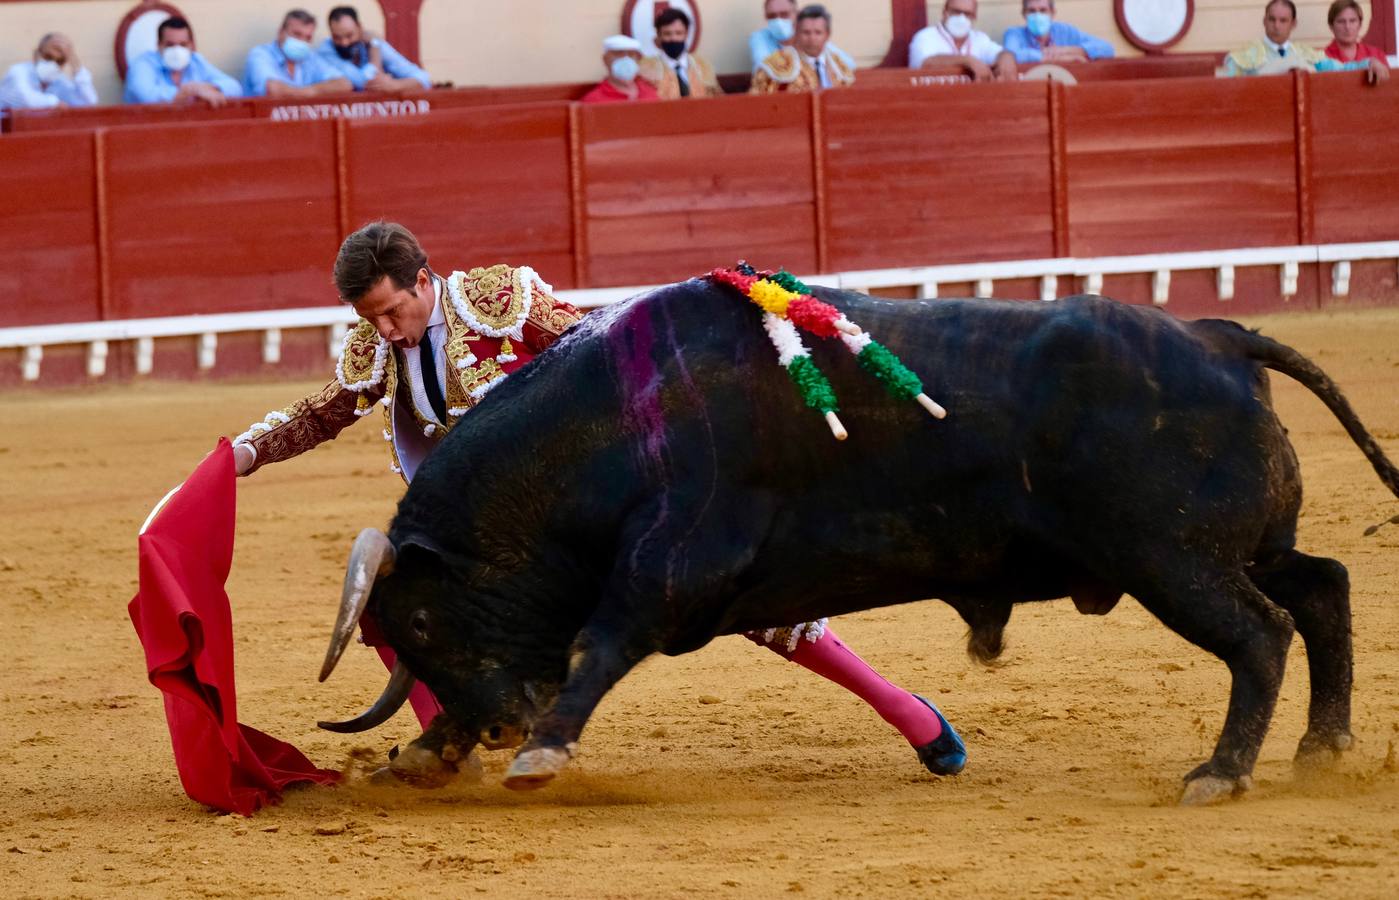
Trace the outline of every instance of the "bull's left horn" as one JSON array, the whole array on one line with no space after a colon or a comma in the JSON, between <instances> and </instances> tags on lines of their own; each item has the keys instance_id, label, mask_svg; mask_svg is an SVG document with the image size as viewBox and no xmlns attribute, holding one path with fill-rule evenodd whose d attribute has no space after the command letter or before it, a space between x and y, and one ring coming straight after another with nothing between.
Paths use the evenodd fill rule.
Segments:
<instances>
[{"instance_id":1,"label":"bull's left horn","mask_svg":"<svg viewBox=\"0 0 1399 900\"><path fill-rule=\"evenodd\" d=\"M375 581L392 570L396 553L386 535L376 529L364 529L357 537L352 547L342 590L342 598L332 636L318 679L323 682L330 675L348 644L368 602Z\"/></svg>"},{"instance_id":2,"label":"bull's left horn","mask_svg":"<svg viewBox=\"0 0 1399 900\"><path fill-rule=\"evenodd\" d=\"M401 661L397 661L392 670L389 681L381 695L369 709L354 719L338 722L321 721L317 723L320 728L340 733L356 733L371 729L390 719L402 706L407 699L416 682L415 678Z\"/></svg>"}]
</instances>

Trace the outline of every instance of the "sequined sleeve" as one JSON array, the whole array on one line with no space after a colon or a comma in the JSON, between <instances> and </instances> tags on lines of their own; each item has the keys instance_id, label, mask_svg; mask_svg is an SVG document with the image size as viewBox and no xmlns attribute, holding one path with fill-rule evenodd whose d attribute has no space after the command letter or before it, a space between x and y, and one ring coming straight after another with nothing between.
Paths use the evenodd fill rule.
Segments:
<instances>
[{"instance_id":1,"label":"sequined sleeve","mask_svg":"<svg viewBox=\"0 0 1399 900\"><path fill-rule=\"evenodd\" d=\"M526 344L532 353L537 354L548 348L562 333L582 319L582 313L570 304L555 298L542 290L538 290L533 298L529 315L523 329Z\"/></svg>"},{"instance_id":2,"label":"sequined sleeve","mask_svg":"<svg viewBox=\"0 0 1399 900\"><path fill-rule=\"evenodd\" d=\"M289 459L337 436L339 432L359 418L357 411L362 396L371 402L379 398L369 392L361 393L348 390L337 381L333 381L320 391L294 403L286 409L272 412L234 440L234 445L249 444L255 452L255 460L247 475L267 464Z\"/></svg>"}]
</instances>

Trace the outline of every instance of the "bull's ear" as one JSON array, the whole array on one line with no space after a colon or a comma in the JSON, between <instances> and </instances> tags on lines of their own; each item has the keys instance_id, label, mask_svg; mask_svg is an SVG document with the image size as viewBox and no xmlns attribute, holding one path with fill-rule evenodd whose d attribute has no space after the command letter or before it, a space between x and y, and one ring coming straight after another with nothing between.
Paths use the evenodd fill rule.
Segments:
<instances>
[{"instance_id":1,"label":"bull's ear","mask_svg":"<svg viewBox=\"0 0 1399 900\"><path fill-rule=\"evenodd\" d=\"M400 556L408 553L421 554L441 559L443 555L443 550L432 538L419 534L412 534L404 537L399 543L398 547Z\"/></svg>"}]
</instances>

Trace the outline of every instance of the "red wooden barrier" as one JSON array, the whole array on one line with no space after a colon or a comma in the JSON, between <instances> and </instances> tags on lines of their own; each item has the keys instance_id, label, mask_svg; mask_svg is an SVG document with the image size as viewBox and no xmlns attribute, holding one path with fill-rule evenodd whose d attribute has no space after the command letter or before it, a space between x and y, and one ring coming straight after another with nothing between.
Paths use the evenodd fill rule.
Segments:
<instances>
[{"instance_id":1,"label":"red wooden barrier","mask_svg":"<svg viewBox=\"0 0 1399 900\"><path fill-rule=\"evenodd\" d=\"M1080 257L1294 244L1299 240L1292 79L1282 77L1223 80L1189 79L1081 84L1064 91L1070 238L1073 254Z\"/></svg>"},{"instance_id":2,"label":"red wooden barrier","mask_svg":"<svg viewBox=\"0 0 1399 900\"><path fill-rule=\"evenodd\" d=\"M403 222L419 237L438 271L504 262L530 265L557 289L574 287L567 103L487 108L442 114L407 122L362 121L347 123L344 168L348 199L345 231L379 218Z\"/></svg>"},{"instance_id":3,"label":"red wooden barrier","mask_svg":"<svg viewBox=\"0 0 1399 900\"><path fill-rule=\"evenodd\" d=\"M556 83L499 88L446 89L391 95L358 92L302 98L242 98L216 109L200 104L133 104L53 110L14 110L9 115L9 131L17 133L82 130L138 124L168 124L235 119L271 119L279 121L315 121L334 118L361 119L414 117L433 112L489 106L578 100L595 83Z\"/></svg>"},{"instance_id":4,"label":"red wooden barrier","mask_svg":"<svg viewBox=\"0 0 1399 900\"><path fill-rule=\"evenodd\" d=\"M327 270L342 238L337 216L334 123L231 122L138 127L106 130L111 289L108 317L119 318L303 307L336 301Z\"/></svg>"},{"instance_id":5,"label":"red wooden barrier","mask_svg":"<svg viewBox=\"0 0 1399 900\"><path fill-rule=\"evenodd\" d=\"M585 197L586 283L592 287L655 283L681 278L744 258L760 266L785 266L796 272L816 269L816 216L811 135L811 98L802 94L731 97L680 103L613 104L579 107L582 136L582 189Z\"/></svg>"},{"instance_id":6,"label":"red wooden barrier","mask_svg":"<svg viewBox=\"0 0 1399 900\"><path fill-rule=\"evenodd\" d=\"M36 135L0 138L0 247L4 247L0 273L0 327L95 320L101 318L96 208L95 149L93 134Z\"/></svg>"},{"instance_id":7,"label":"red wooden barrier","mask_svg":"<svg viewBox=\"0 0 1399 900\"><path fill-rule=\"evenodd\" d=\"M1311 174L1316 241L1324 243L1394 240L1399 229L1399 179L1395 173L1399 152L1399 83L1392 81L1369 87L1358 72L1310 76Z\"/></svg>"},{"instance_id":8,"label":"red wooden barrier","mask_svg":"<svg viewBox=\"0 0 1399 900\"><path fill-rule=\"evenodd\" d=\"M185 105L153 104L87 107L47 110L13 110L10 114L10 132L17 133L60 131L89 131L104 127L144 124L168 124L198 121L215 121L252 118L253 107L248 102L232 102L216 110L203 105Z\"/></svg>"},{"instance_id":9,"label":"red wooden barrier","mask_svg":"<svg viewBox=\"0 0 1399 900\"><path fill-rule=\"evenodd\" d=\"M829 92L822 95L829 268L833 271L1003 259L1054 257L1048 85L1038 83L944 86L923 89Z\"/></svg>"}]
</instances>

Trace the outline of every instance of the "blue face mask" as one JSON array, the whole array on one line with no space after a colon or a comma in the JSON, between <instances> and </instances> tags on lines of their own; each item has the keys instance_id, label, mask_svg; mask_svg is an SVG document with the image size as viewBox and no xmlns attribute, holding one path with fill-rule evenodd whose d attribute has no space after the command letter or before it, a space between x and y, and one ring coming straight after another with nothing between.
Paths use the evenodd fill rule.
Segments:
<instances>
[{"instance_id":1,"label":"blue face mask","mask_svg":"<svg viewBox=\"0 0 1399 900\"><path fill-rule=\"evenodd\" d=\"M1048 13L1038 12L1026 14L1027 28L1031 34L1037 37L1043 37L1049 33L1052 22L1052 15Z\"/></svg>"},{"instance_id":2,"label":"blue face mask","mask_svg":"<svg viewBox=\"0 0 1399 900\"><path fill-rule=\"evenodd\" d=\"M310 44L292 36L286 36L280 46L286 57L293 62L301 62L308 58L312 49Z\"/></svg>"},{"instance_id":3,"label":"blue face mask","mask_svg":"<svg viewBox=\"0 0 1399 900\"><path fill-rule=\"evenodd\" d=\"M784 42L792 38L794 34L794 26L792 20L781 18L767 19L767 30L772 37L776 39L779 43Z\"/></svg>"},{"instance_id":4,"label":"blue face mask","mask_svg":"<svg viewBox=\"0 0 1399 900\"><path fill-rule=\"evenodd\" d=\"M612 77L619 81L628 82L634 81L639 72L639 63L630 57L624 56L613 60L609 67Z\"/></svg>"}]
</instances>

